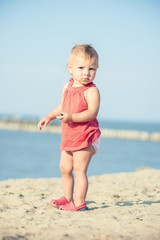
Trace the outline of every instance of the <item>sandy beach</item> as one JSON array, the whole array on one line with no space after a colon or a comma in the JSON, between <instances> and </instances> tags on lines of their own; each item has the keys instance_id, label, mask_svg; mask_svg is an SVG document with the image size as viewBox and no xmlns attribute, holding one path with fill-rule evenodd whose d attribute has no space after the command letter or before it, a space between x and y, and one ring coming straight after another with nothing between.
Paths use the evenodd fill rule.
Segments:
<instances>
[{"instance_id":1,"label":"sandy beach","mask_svg":"<svg viewBox=\"0 0 160 240\"><path fill-rule=\"evenodd\" d=\"M83 212L64 212L50 206L49 201L53 198L58 198L62 196L61 179L57 178L43 179L25 179L15 180L11 179L0 182L0 240L15 240L19 239L28 240L61 240L65 239L69 240L73 239L84 240L82 239L97 240L141 240L160 240L160 170L146 169L140 169L132 173L123 173L89 177L89 189L86 201L90 210Z\"/></svg>"}]
</instances>

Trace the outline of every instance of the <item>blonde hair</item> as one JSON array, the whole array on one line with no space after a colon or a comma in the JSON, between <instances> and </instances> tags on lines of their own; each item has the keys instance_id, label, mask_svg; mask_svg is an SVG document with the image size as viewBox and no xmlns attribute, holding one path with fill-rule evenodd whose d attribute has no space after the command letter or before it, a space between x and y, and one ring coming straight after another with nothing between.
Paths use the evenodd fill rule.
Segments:
<instances>
[{"instance_id":1,"label":"blonde hair","mask_svg":"<svg viewBox=\"0 0 160 240\"><path fill-rule=\"evenodd\" d=\"M87 44L81 44L79 45L75 45L72 49L70 54L68 63L69 65L73 63L71 62L73 62L75 57L79 56L84 57L87 61L89 58L89 60L94 57L96 58L97 68L98 66L98 55L96 51L91 45Z\"/></svg>"}]
</instances>

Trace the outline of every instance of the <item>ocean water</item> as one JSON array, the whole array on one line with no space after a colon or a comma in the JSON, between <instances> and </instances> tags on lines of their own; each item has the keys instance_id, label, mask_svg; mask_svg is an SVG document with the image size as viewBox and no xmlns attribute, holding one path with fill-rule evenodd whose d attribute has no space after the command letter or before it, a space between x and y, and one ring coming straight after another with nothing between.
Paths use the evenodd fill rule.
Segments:
<instances>
[{"instance_id":1,"label":"ocean water","mask_svg":"<svg viewBox=\"0 0 160 240\"><path fill-rule=\"evenodd\" d=\"M160 123L156 123L138 122L116 121L104 121L100 120L99 123L100 124L100 128L106 128L118 130L132 130L143 131L147 131L149 133L156 132L160 132Z\"/></svg>"},{"instance_id":2,"label":"ocean water","mask_svg":"<svg viewBox=\"0 0 160 240\"><path fill-rule=\"evenodd\" d=\"M4 180L12 178L16 179L23 178L39 178L62 177L59 169L60 147L61 136L57 134L44 133L40 132L39 133L19 131L10 131L0 130L0 180ZM101 138L100 152L92 158L88 171L88 176L99 175L111 173L126 172L131 172L143 167L148 167L158 169L160 169L160 142L142 141ZM146 131L151 132L160 131L160 124L146 124L114 122L100 122L100 128L124 129Z\"/></svg>"}]
</instances>

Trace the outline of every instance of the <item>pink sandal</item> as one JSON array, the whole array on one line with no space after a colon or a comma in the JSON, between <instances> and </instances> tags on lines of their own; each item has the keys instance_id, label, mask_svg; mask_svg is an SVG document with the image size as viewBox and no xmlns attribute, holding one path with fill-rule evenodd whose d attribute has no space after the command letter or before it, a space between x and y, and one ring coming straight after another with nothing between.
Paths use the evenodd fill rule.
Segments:
<instances>
[{"instance_id":1,"label":"pink sandal","mask_svg":"<svg viewBox=\"0 0 160 240\"><path fill-rule=\"evenodd\" d=\"M72 199L72 201L64 205L62 205L58 208L61 210L70 211L83 211L88 210L88 208L85 202L84 204L83 204L77 207L75 205L73 201Z\"/></svg>"},{"instance_id":2,"label":"pink sandal","mask_svg":"<svg viewBox=\"0 0 160 240\"><path fill-rule=\"evenodd\" d=\"M64 205L68 203L68 201L65 197L64 195L62 198L61 196L61 198L56 200L52 199L50 202L51 206L59 208L61 206L59 205Z\"/></svg>"}]
</instances>

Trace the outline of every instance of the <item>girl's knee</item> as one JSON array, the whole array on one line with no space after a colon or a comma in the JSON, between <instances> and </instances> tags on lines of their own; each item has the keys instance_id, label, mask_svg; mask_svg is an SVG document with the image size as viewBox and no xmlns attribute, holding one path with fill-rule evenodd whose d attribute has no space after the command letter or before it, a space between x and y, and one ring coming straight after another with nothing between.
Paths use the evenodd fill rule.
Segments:
<instances>
[{"instance_id":1,"label":"girl's knee","mask_svg":"<svg viewBox=\"0 0 160 240\"><path fill-rule=\"evenodd\" d=\"M64 165L63 164L59 164L59 168L61 172L62 173L66 171L66 169Z\"/></svg>"},{"instance_id":2,"label":"girl's knee","mask_svg":"<svg viewBox=\"0 0 160 240\"><path fill-rule=\"evenodd\" d=\"M71 174L73 169L60 163L59 167L62 174Z\"/></svg>"}]
</instances>

